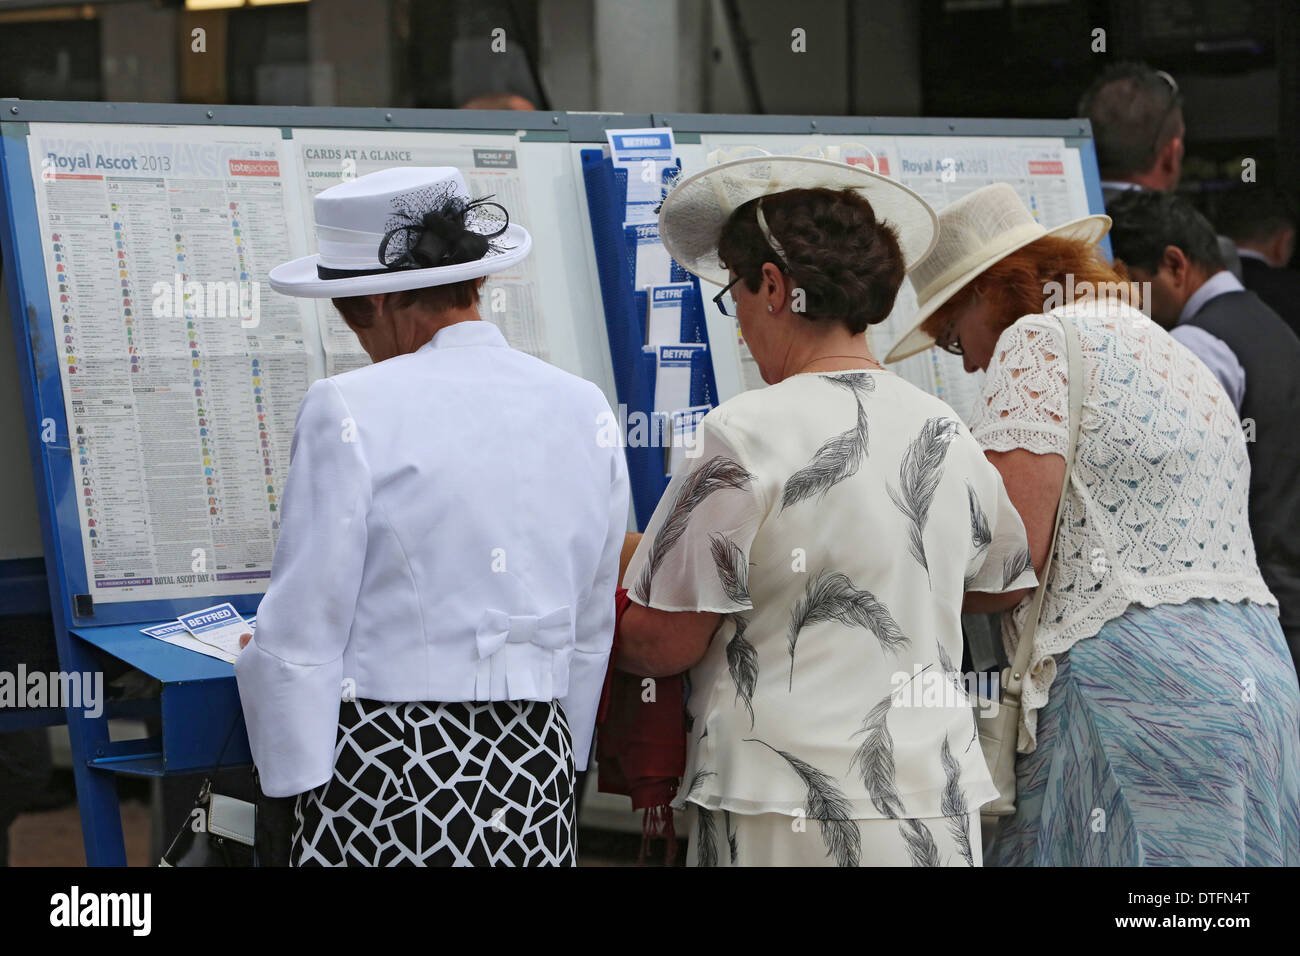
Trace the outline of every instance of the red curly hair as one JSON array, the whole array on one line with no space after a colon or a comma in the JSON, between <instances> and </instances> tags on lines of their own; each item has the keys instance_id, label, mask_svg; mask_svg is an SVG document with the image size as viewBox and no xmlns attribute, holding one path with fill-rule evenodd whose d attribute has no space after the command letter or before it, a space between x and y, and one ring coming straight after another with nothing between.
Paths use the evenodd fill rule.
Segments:
<instances>
[{"instance_id":1,"label":"red curly hair","mask_svg":"<svg viewBox=\"0 0 1300 956\"><path fill-rule=\"evenodd\" d=\"M932 334L943 328L951 316L959 314L977 293L977 287L998 318L999 333L1023 316L1041 314L1049 309L1092 296L1098 298L1110 295L1139 308L1139 296L1122 265L1117 268L1103 258L1097 246L1080 240L1049 236L1044 236L995 263L940 307L923 325Z\"/></svg>"}]
</instances>

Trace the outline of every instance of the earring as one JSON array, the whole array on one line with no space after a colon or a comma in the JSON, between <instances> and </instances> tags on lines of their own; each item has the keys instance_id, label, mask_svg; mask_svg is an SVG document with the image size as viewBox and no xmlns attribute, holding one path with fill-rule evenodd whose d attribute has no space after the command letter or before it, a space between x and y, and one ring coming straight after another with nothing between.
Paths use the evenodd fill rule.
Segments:
<instances>
[{"instance_id":1,"label":"earring","mask_svg":"<svg viewBox=\"0 0 1300 956\"><path fill-rule=\"evenodd\" d=\"M767 307L767 311L770 313L774 312L774 311L773 307L769 304Z\"/></svg>"}]
</instances>

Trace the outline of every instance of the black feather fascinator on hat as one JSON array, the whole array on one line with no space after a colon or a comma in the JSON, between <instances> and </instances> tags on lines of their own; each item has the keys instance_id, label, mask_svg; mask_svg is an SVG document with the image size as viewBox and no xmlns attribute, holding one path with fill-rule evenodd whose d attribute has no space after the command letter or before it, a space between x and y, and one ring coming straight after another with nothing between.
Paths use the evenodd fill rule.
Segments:
<instances>
[{"instance_id":1,"label":"black feather fascinator on hat","mask_svg":"<svg viewBox=\"0 0 1300 956\"><path fill-rule=\"evenodd\" d=\"M442 190L428 202L417 205L408 201L394 216L378 250L379 261L386 269L418 269L463 264L505 251L492 241L505 233L509 225L509 213L489 195L470 201L450 190Z\"/></svg>"}]
</instances>

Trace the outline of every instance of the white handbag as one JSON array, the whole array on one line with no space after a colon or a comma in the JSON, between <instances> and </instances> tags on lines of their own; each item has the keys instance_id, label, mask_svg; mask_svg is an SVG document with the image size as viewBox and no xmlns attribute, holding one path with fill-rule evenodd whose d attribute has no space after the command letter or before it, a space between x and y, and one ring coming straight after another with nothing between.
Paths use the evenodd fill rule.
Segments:
<instances>
[{"instance_id":1,"label":"white handbag","mask_svg":"<svg viewBox=\"0 0 1300 956\"><path fill-rule=\"evenodd\" d=\"M1015 809L1016 788L1015 761L1021 713L1021 696L1051 568L1064 503L1076 454L1082 410L1083 368L1081 349L1076 329L1070 320L1056 316L1064 328L1068 368L1069 418L1069 438L1062 485L1051 542L1023 633L1020 637L1014 660L1001 674L999 706L991 708L987 700L978 701L975 706L980 741L998 796L981 807L981 817L986 828L998 818L1011 815Z\"/></svg>"}]
</instances>

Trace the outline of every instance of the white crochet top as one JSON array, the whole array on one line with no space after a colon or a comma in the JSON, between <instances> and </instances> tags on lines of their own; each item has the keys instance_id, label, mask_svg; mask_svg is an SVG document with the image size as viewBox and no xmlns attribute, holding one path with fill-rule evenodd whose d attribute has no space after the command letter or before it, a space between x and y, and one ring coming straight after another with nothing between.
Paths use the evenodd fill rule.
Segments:
<instances>
[{"instance_id":1,"label":"white crochet top","mask_svg":"<svg viewBox=\"0 0 1300 956\"><path fill-rule=\"evenodd\" d=\"M1034 750L1037 710L1045 704L1057 669L1054 655L1093 635L1132 604L1148 607L1200 598L1277 605L1259 573L1247 515L1249 464L1243 430L1231 401L1207 367L1156 323L1124 303L1093 300L1018 319L999 338L969 427L985 450L1066 454L1068 443L1068 371L1064 335L1058 317L1074 323L1081 342L1085 382L1080 436L1022 702L1021 752ZM1004 643L1012 657L1032 601L1028 597L1003 618Z\"/></svg>"}]
</instances>

